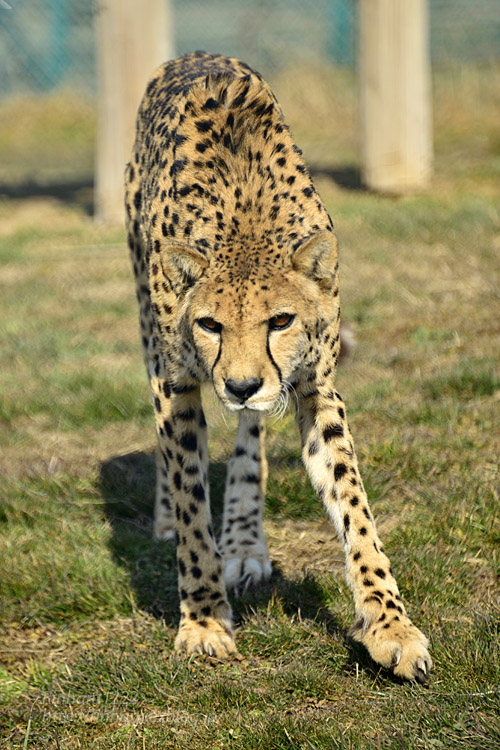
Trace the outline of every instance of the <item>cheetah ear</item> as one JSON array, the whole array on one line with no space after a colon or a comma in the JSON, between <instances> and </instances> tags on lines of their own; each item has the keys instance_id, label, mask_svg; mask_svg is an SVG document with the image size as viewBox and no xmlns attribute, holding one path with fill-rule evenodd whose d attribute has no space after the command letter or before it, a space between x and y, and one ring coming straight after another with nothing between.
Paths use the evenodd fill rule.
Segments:
<instances>
[{"instance_id":1,"label":"cheetah ear","mask_svg":"<svg viewBox=\"0 0 500 750\"><path fill-rule=\"evenodd\" d=\"M177 293L185 291L194 285L204 273L209 264L208 258L195 248L184 245L171 244L163 247L160 256L163 273Z\"/></svg>"},{"instance_id":2,"label":"cheetah ear","mask_svg":"<svg viewBox=\"0 0 500 750\"><path fill-rule=\"evenodd\" d=\"M338 243L335 235L329 231L324 231L307 239L295 252L292 259L293 268L307 277L317 282L324 291L329 291L333 286L338 272Z\"/></svg>"}]
</instances>

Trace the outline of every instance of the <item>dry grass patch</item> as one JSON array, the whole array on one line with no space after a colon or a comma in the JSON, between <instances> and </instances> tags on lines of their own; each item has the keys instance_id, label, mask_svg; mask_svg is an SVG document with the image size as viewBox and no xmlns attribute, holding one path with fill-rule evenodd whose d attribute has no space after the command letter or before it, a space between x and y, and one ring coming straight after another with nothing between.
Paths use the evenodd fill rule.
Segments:
<instances>
[{"instance_id":1,"label":"dry grass patch","mask_svg":"<svg viewBox=\"0 0 500 750\"><path fill-rule=\"evenodd\" d=\"M264 521L264 528L269 547L269 552L272 563L284 578L291 581L301 581L310 576L334 574L342 579L345 568L345 558L342 546L339 541L330 520L326 518L303 521L293 519L269 520ZM377 522L377 529L382 538L387 538L389 534L397 525L400 519L385 516Z\"/></svg>"}]
</instances>

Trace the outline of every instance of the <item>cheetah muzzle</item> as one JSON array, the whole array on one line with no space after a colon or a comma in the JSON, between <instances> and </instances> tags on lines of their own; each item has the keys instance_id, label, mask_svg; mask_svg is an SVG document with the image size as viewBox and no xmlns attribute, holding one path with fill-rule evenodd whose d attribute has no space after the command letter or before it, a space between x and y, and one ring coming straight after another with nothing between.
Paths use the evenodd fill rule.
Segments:
<instances>
[{"instance_id":1,"label":"cheetah muzzle","mask_svg":"<svg viewBox=\"0 0 500 750\"><path fill-rule=\"evenodd\" d=\"M241 590L270 576L271 570L262 523L267 467L264 449L264 415L285 409L289 392L294 393L304 463L314 487L326 507L345 549L347 579L353 591L357 620L350 634L365 646L375 661L404 679L425 681L431 668L427 639L408 619L389 562L376 531L359 471L343 402L333 383L340 349L337 245L331 220L318 195L273 94L259 74L235 59L195 52L161 66L151 78L139 110L134 150L126 171L126 205L129 243L136 279L142 341L154 405L158 443L155 531L158 538L176 538L181 618L176 649L224 657L236 652L226 588ZM200 383L210 380L221 402L239 417L236 445L228 466L222 532L218 542L213 537L209 504L207 430L200 398Z\"/></svg>"}]
</instances>

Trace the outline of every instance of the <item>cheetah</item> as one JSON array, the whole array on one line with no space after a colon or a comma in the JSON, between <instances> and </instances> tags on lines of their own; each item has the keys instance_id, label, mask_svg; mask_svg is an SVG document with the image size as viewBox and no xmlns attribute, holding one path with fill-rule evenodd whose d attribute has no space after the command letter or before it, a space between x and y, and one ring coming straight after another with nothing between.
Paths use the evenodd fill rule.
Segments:
<instances>
[{"instance_id":1,"label":"cheetah","mask_svg":"<svg viewBox=\"0 0 500 750\"><path fill-rule=\"evenodd\" d=\"M142 340L155 414L158 447L154 534L161 539L176 539L181 618L175 650L224 658L236 653L228 590L239 591L270 577L271 569L262 522L267 470L264 443L266 414L282 408L293 391L305 468L335 527L345 551L347 580L353 592L356 618L349 635L364 645L375 662L402 678L425 683L432 665L427 638L414 626L406 614L390 564L376 530L360 475L344 404L333 383L340 347L337 243L330 218L318 194L270 87L257 72L234 58L197 52L163 64L151 77L139 109L135 142L126 173L126 210L128 238L136 282ZM238 415L236 445L228 465L221 535L214 539L209 502L207 428L200 396L200 383L210 381L223 406Z\"/></svg>"}]
</instances>

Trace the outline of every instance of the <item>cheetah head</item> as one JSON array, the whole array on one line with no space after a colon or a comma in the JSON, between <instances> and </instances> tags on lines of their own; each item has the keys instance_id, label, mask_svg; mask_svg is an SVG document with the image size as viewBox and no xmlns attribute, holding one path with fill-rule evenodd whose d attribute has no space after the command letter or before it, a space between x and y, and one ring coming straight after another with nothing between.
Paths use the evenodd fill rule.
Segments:
<instances>
[{"instance_id":1,"label":"cheetah head","mask_svg":"<svg viewBox=\"0 0 500 750\"><path fill-rule=\"evenodd\" d=\"M172 246L163 256L162 266L178 301L177 328L184 341L189 341L196 367L201 367L205 379L210 379L221 402L231 411L246 409L267 412L275 410L290 387L319 356L318 345L320 334L332 323L338 325L337 268L337 243L333 233L326 231L307 239L283 265L270 271L268 266L264 269L254 262L250 272L243 259L239 268L229 270L211 262L191 248Z\"/></svg>"}]
</instances>

